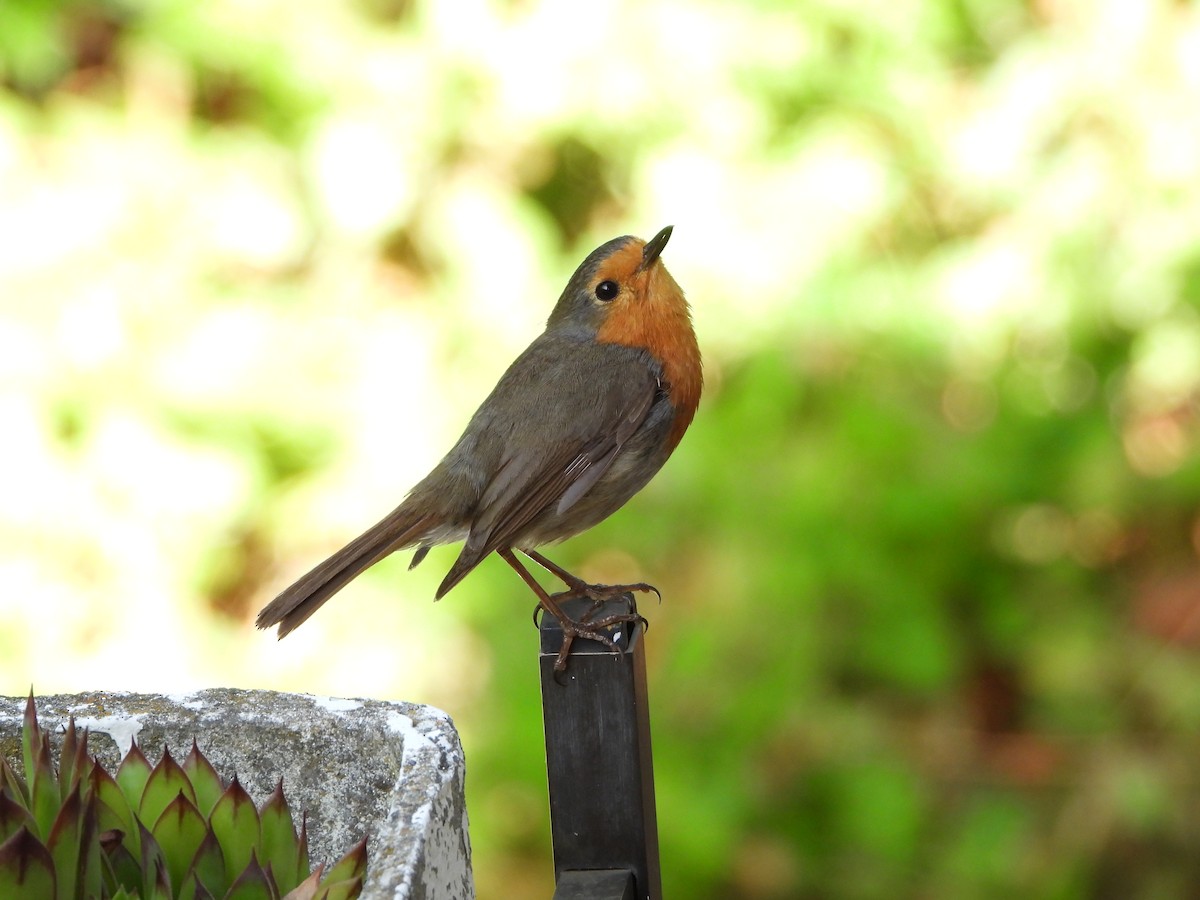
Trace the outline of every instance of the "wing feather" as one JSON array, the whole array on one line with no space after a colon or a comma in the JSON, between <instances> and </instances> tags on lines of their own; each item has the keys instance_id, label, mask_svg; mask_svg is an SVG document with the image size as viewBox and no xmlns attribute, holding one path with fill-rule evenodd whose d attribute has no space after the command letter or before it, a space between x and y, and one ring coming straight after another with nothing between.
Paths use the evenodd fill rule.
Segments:
<instances>
[{"instance_id":1,"label":"wing feather","mask_svg":"<svg viewBox=\"0 0 1200 900\"><path fill-rule=\"evenodd\" d=\"M653 404L659 381L647 366L632 371L626 368L604 386L591 385L601 402L588 411L601 414L591 437L564 435L547 446L519 450L504 460L484 492L462 551L439 588L437 597L443 596L493 550L512 545L541 514L554 505L560 514L579 501L607 472L626 441L637 431Z\"/></svg>"}]
</instances>

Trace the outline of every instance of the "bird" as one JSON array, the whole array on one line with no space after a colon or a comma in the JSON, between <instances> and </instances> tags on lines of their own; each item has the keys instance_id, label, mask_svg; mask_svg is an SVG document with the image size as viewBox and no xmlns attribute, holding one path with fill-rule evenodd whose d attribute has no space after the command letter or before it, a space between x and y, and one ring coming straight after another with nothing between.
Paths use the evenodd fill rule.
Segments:
<instances>
[{"instance_id":1,"label":"bird","mask_svg":"<svg viewBox=\"0 0 1200 900\"><path fill-rule=\"evenodd\" d=\"M668 225L647 242L628 234L608 241L591 252L573 273L547 319L545 328L506 370L445 457L386 516L285 589L259 613L255 623L260 630L276 626L281 640L362 572L394 552L416 547L409 569L419 564L434 545L463 541L463 548L434 594L440 600L493 551L512 567L539 600L535 609L554 616L563 629L563 641L553 670L563 672L573 640L586 637L618 649L602 630L620 622L645 621L636 611L590 620L605 600L631 591L658 591L648 584L591 585L554 563L537 550L588 530L618 510L650 481L677 447L694 418L703 388L702 361L688 301L660 258L674 228ZM562 581L567 591L550 595L533 576L517 552ZM594 607L576 620L567 615L560 602L572 597L590 597Z\"/></svg>"}]
</instances>

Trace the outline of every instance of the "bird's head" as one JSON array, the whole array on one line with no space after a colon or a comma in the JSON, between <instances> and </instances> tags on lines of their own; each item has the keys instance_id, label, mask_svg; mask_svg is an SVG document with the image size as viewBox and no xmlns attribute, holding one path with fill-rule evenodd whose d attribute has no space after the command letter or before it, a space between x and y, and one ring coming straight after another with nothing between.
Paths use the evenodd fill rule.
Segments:
<instances>
[{"instance_id":1,"label":"bird's head","mask_svg":"<svg viewBox=\"0 0 1200 900\"><path fill-rule=\"evenodd\" d=\"M677 412L665 446L668 454L675 448L689 424L700 399L703 383L701 358L685 296L660 259L673 230L669 225L648 242L629 236L613 239L595 250L575 272L549 318L546 329L578 339L625 346L646 352L658 365L660 384Z\"/></svg>"},{"instance_id":2,"label":"bird's head","mask_svg":"<svg viewBox=\"0 0 1200 900\"><path fill-rule=\"evenodd\" d=\"M548 329L574 332L603 341L628 343L619 337L631 330L637 331L636 320L665 316L672 318L688 315L688 307L682 291L666 269L660 257L674 229L668 225L649 241L630 236L619 237L605 243L592 252L576 270L547 321Z\"/></svg>"}]
</instances>

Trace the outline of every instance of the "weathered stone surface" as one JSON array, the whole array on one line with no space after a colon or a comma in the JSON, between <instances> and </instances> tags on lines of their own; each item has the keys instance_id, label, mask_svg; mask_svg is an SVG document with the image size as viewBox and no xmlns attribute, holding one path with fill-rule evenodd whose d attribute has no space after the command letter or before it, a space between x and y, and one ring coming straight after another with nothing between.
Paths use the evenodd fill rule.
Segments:
<instances>
[{"instance_id":1,"label":"weathered stone surface","mask_svg":"<svg viewBox=\"0 0 1200 900\"><path fill-rule=\"evenodd\" d=\"M178 760L190 749L193 738L224 778L234 774L259 805L265 800L281 776L292 811L307 810L311 860L332 863L367 833L369 858L364 900L461 900L474 897L464 794L465 763L460 742L448 715L429 706L368 700L347 700L257 691L210 690L179 696L103 693L37 697L38 720L48 733L60 735L69 715L90 729L89 748L113 770L134 738L154 763L166 744ZM0 750L16 767L20 765L19 735L25 698L0 698Z\"/></svg>"}]
</instances>

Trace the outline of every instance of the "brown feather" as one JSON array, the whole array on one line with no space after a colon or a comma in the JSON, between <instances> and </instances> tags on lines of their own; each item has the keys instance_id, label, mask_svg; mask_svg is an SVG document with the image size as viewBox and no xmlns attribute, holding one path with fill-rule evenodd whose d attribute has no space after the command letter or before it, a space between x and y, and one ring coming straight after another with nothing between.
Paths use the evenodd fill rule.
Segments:
<instances>
[{"instance_id":1,"label":"brown feather","mask_svg":"<svg viewBox=\"0 0 1200 900\"><path fill-rule=\"evenodd\" d=\"M279 624L278 637L282 638L304 622L330 598L361 573L394 551L417 543L436 523L435 518L407 501L386 517L321 563L286 589L259 613L256 622L257 628L267 628Z\"/></svg>"},{"instance_id":2,"label":"brown feather","mask_svg":"<svg viewBox=\"0 0 1200 900\"><path fill-rule=\"evenodd\" d=\"M436 597L440 599L489 554L499 548L512 546L532 522L549 508L557 505L577 484L581 489L575 499L603 476L624 444L645 418L652 404L654 393L654 380L647 375L644 388L637 395L622 397L626 402L614 410L613 421L601 423L601 435L582 448L567 443L550 452L534 448L507 460L484 494L463 550L438 589Z\"/></svg>"}]
</instances>

